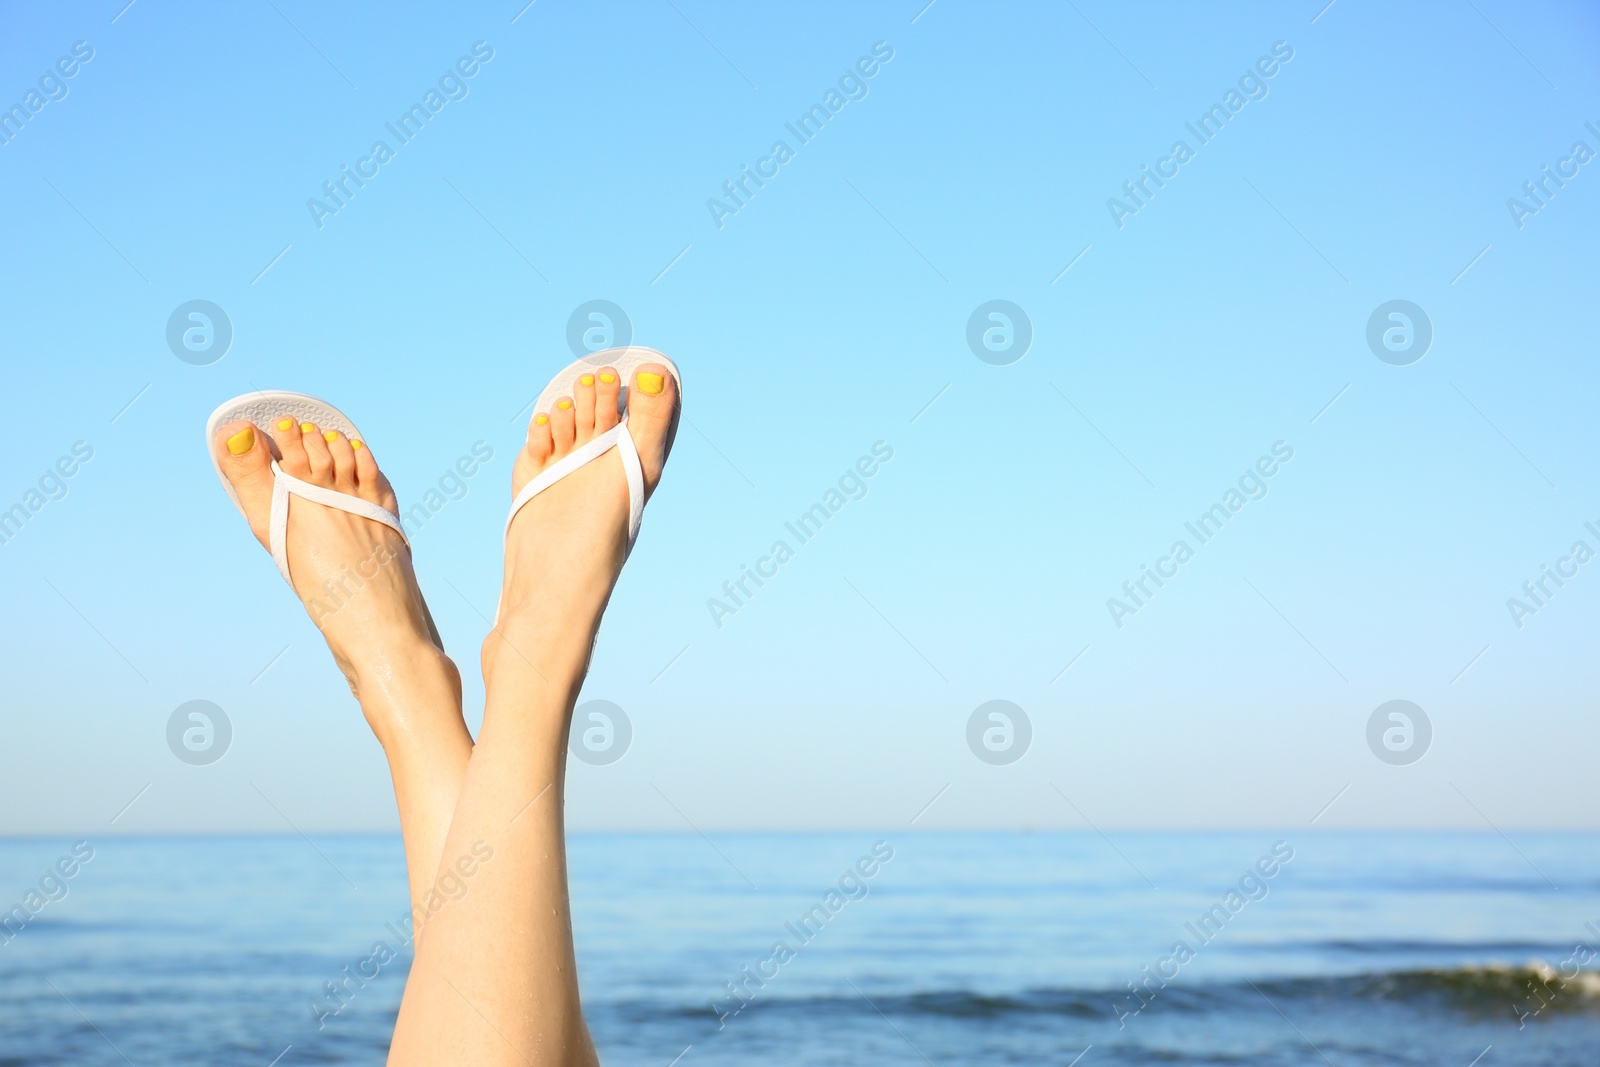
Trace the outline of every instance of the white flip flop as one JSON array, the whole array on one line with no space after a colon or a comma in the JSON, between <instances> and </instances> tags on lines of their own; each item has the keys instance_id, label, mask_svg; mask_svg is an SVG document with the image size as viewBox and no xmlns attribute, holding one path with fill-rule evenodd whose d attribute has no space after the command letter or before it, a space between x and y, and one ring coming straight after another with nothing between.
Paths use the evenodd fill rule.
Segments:
<instances>
[{"instance_id":1,"label":"white flip flop","mask_svg":"<svg viewBox=\"0 0 1600 1067\"><path fill-rule=\"evenodd\" d=\"M641 346L627 346L600 351L581 358L563 369L541 393L533 408L535 412L547 412L559 396L573 396L578 378L606 366L615 367L623 384L618 393L619 424L595 437L537 475L519 492L512 505L506 524L506 536L519 510L537 495L571 473L614 448L618 451L627 481L630 505L627 550L630 554L637 537L645 501L642 465L635 445L627 429L629 384L637 367L646 363L658 363L666 367L677 385L677 397L668 431L664 454L670 452L677 431L682 405L682 381L677 365L660 351Z\"/></svg>"},{"instance_id":2,"label":"white flip flop","mask_svg":"<svg viewBox=\"0 0 1600 1067\"><path fill-rule=\"evenodd\" d=\"M233 487L224 474L214 444L219 426L232 421L249 420L271 442L271 435L264 430L274 420L287 415L302 423L309 422L324 430L337 430L351 440L363 439L353 422L329 403L305 394L282 391L251 392L226 402L213 411L206 425L206 446L217 474L228 496L244 515L244 510ZM287 556L287 527L290 496L294 496L376 521L394 529L405 542L406 536L398 516L377 505L348 494L310 484L285 473L275 457L271 464L274 480L269 526L269 541L272 557L284 579L292 585Z\"/></svg>"}]
</instances>

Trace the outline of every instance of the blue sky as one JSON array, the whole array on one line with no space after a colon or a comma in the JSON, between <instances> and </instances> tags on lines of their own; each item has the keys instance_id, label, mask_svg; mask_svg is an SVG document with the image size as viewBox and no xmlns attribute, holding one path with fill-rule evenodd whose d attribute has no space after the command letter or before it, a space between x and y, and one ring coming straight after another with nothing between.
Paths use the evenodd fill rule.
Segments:
<instances>
[{"instance_id":1,"label":"blue sky","mask_svg":"<svg viewBox=\"0 0 1600 1067\"><path fill-rule=\"evenodd\" d=\"M838 4L758 10L680 0L591 9L557 0L357 12L276 0L230 9L121 0L71 8L12 8L0 39L0 104L53 94L0 149L7 254L0 261L9 441L0 456L0 509L55 493L0 548L5 744L0 833L363 830L394 825L380 753L312 628L214 481L200 432L215 404L256 387L328 397L358 422L408 505L482 442L495 455L416 536L418 568L447 643L467 674L469 722L481 714L475 657L498 591L500 529L527 404L568 360L567 319L585 301L608 299L685 371L687 423L605 623L585 697L617 702L633 721L632 748L615 764L572 766L568 817L576 828L1003 827L1316 826L1594 827L1599 565L1584 566L1518 628L1506 602L1600 523L1593 409L1600 162L1571 162L1576 141L1600 152L1599 18L1579 4L1243 4L1202 11L1111 5ZM1294 456L1119 627L1107 606L1280 441ZM168 715L195 698L227 710L232 748L210 767L180 763L165 746ZM1392 698L1424 708L1434 736L1421 761L1393 767L1367 749L1367 718ZM968 715L995 698L1024 708L1033 738L1021 761L992 767L966 748ZM168 316L196 298L223 307L234 333L223 359L196 367L167 347ZM1434 334L1423 359L1396 367L1367 347L1368 316L1396 298L1421 306ZM995 366L967 347L968 316L991 299L1021 306L1034 335L1022 359ZM805 545L785 530L877 445L893 454ZM794 555L731 616L707 605L782 538ZM393 153L333 215L307 205L382 139ZM1130 216L1107 206L1182 139L1193 155ZM1186 129L1243 80L1250 97L1207 144ZM433 89L450 98L406 144L385 129ZM1547 166L1570 174L1531 216L1507 207ZM805 144L786 128L837 88L844 103ZM722 184L763 165L771 177L730 216ZM83 41L93 58L56 68Z\"/></svg>"}]
</instances>

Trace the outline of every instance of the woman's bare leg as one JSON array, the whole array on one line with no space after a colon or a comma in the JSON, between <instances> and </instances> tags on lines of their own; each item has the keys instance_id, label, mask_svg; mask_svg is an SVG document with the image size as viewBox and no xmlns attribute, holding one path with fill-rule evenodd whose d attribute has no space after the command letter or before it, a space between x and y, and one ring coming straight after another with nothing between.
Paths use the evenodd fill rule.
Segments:
<instances>
[{"instance_id":1,"label":"woman's bare leg","mask_svg":"<svg viewBox=\"0 0 1600 1067\"><path fill-rule=\"evenodd\" d=\"M459 672L444 652L412 570L409 552L397 533L377 522L293 497L290 504L287 549L296 592L318 626L388 758L402 825L412 901L426 906L473 744L462 718ZM396 512L396 496L366 445L282 415L264 432L244 420L223 425L212 444L223 472L237 492L252 531L266 548L273 482L270 466L274 448L286 473L313 484L355 496Z\"/></svg>"},{"instance_id":2,"label":"woman's bare leg","mask_svg":"<svg viewBox=\"0 0 1600 1067\"><path fill-rule=\"evenodd\" d=\"M393 1066L594 1064L597 1060L581 1014L567 891L562 803L567 730L600 619L625 556L628 503L622 463L614 449L555 484L524 507L510 528L500 622L483 647L483 666L488 694L484 721L445 846L442 871L459 860L465 892L429 917L428 936L419 946L402 1003L389 1061ZM613 369L601 367L568 404L537 415L514 473L514 493L542 468L616 423L615 401L620 384ZM663 365L644 365L629 391L629 429L641 456L648 491L659 480L668 426L677 400L674 381Z\"/></svg>"},{"instance_id":3,"label":"woman's bare leg","mask_svg":"<svg viewBox=\"0 0 1600 1067\"><path fill-rule=\"evenodd\" d=\"M431 645L402 655L374 658L351 679L351 687L386 754L391 773L405 849L412 912L418 931L439 898L437 883L448 829L463 786L473 743L462 717L460 673L440 648Z\"/></svg>"}]
</instances>

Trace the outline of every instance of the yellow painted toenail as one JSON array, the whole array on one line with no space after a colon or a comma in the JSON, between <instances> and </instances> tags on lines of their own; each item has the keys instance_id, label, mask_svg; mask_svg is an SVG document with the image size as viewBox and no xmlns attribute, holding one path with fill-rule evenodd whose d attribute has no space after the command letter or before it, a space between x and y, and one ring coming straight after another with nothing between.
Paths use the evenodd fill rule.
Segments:
<instances>
[{"instance_id":1,"label":"yellow painted toenail","mask_svg":"<svg viewBox=\"0 0 1600 1067\"><path fill-rule=\"evenodd\" d=\"M548 424L549 420L548 416L543 414L535 415L535 424L542 426Z\"/></svg>"},{"instance_id":2,"label":"yellow painted toenail","mask_svg":"<svg viewBox=\"0 0 1600 1067\"><path fill-rule=\"evenodd\" d=\"M572 403L570 400L562 399L557 402L557 407L563 410L567 410L572 407Z\"/></svg>"},{"instance_id":3,"label":"yellow painted toenail","mask_svg":"<svg viewBox=\"0 0 1600 1067\"><path fill-rule=\"evenodd\" d=\"M581 385L588 386L592 386L595 380L593 375L582 375L579 380Z\"/></svg>"},{"instance_id":4,"label":"yellow painted toenail","mask_svg":"<svg viewBox=\"0 0 1600 1067\"><path fill-rule=\"evenodd\" d=\"M664 380L662 375L646 372L639 372L637 376L637 384L644 393L651 395L656 395L661 393L664 387Z\"/></svg>"},{"instance_id":5,"label":"yellow painted toenail","mask_svg":"<svg viewBox=\"0 0 1600 1067\"><path fill-rule=\"evenodd\" d=\"M352 439L351 444L352 449L359 450L363 448L364 446L363 442L359 439Z\"/></svg>"},{"instance_id":6,"label":"yellow painted toenail","mask_svg":"<svg viewBox=\"0 0 1600 1067\"><path fill-rule=\"evenodd\" d=\"M324 440L331 443L337 440L339 436L338 432L330 430L324 433Z\"/></svg>"},{"instance_id":7,"label":"yellow painted toenail","mask_svg":"<svg viewBox=\"0 0 1600 1067\"><path fill-rule=\"evenodd\" d=\"M616 381L616 375L609 373L603 373L599 376L602 383L611 384Z\"/></svg>"},{"instance_id":8,"label":"yellow painted toenail","mask_svg":"<svg viewBox=\"0 0 1600 1067\"><path fill-rule=\"evenodd\" d=\"M286 418L279 421L277 428L281 431L288 431L293 427L294 423L292 419Z\"/></svg>"},{"instance_id":9,"label":"yellow painted toenail","mask_svg":"<svg viewBox=\"0 0 1600 1067\"><path fill-rule=\"evenodd\" d=\"M253 448L255 438L253 426L248 426L227 440L227 446L230 453L236 456L245 454Z\"/></svg>"},{"instance_id":10,"label":"yellow painted toenail","mask_svg":"<svg viewBox=\"0 0 1600 1067\"><path fill-rule=\"evenodd\" d=\"M315 429L314 424L308 423L301 423L300 428L302 433L307 434L312 433Z\"/></svg>"}]
</instances>

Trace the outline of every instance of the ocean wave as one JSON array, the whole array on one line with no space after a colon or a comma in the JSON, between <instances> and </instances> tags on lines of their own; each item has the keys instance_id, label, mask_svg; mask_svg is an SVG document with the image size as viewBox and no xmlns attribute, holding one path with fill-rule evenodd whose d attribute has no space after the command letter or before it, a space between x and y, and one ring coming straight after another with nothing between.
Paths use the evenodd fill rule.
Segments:
<instances>
[{"instance_id":1,"label":"ocean wave","mask_svg":"<svg viewBox=\"0 0 1600 1067\"><path fill-rule=\"evenodd\" d=\"M1480 959L1501 959L1512 958L1537 959L1549 954L1559 956L1569 951L1571 946L1542 941L1458 941L1427 939L1374 938L1370 939L1329 939L1240 944L1233 951L1244 953L1278 954L1311 951L1349 955L1398 955L1417 953L1438 957L1442 954Z\"/></svg>"},{"instance_id":2,"label":"ocean wave","mask_svg":"<svg viewBox=\"0 0 1600 1067\"><path fill-rule=\"evenodd\" d=\"M1269 1010L1271 1005L1313 1002L1350 1006L1381 1003L1441 1009L1475 1017L1515 1018L1524 1013L1600 1016L1600 972L1585 970L1563 979L1558 964L1534 958L1523 964L1490 964L1338 975L1202 982L1175 981L1159 991L1156 1002L1164 1012L1199 1013ZM1130 995L1125 987L1065 987L994 993L957 988L896 993L870 990L840 995L783 996L759 994L749 1007L766 1012L851 1016L862 1012L977 1020L1035 1016L1094 1018L1116 1014L1113 1005L1126 1003ZM610 1003L606 1008L637 1019L709 1015L708 1006L630 1001Z\"/></svg>"},{"instance_id":3,"label":"ocean wave","mask_svg":"<svg viewBox=\"0 0 1600 1067\"><path fill-rule=\"evenodd\" d=\"M1519 1005L1532 1012L1578 1013L1600 1015L1600 972L1581 969L1564 978L1558 965L1537 958L1520 965L1492 964L1373 973L1331 978L1280 979L1259 984L1264 991L1276 990L1289 998L1336 996L1352 999L1435 1003L1473 1013L1502 1013Z\"/></svg>"}]
</instances>

